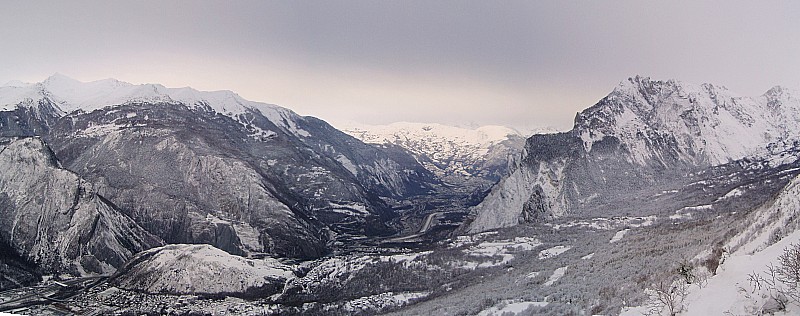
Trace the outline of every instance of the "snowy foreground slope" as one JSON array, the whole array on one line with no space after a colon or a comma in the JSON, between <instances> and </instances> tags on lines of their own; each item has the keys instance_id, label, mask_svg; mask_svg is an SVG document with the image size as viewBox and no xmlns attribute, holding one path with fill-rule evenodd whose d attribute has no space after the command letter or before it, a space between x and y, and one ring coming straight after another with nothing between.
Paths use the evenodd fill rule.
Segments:
<instances>
[{"instance_id":1,"label":"snowy foreground slope","mask_svg":"<svg viewBox=\"0 0 800 316\"><path fill-rule=\"evenodd\" d=\"M398 146L412 153L421 164L447 182L458 185L472 186L476 189L486 189L506 173L510 160L517 156L524 145L524 138L520 133L510 128L499 126L484 126L472 129L449 126L440 124L399 122L386 125L351 125L341 128L344 132L367 143L388 146Z\"/></svg>"},{"instance_id":2,"label":"snowy foreground slope","mask_svg":"<svg viewBox=\"0 0 800 316\"><path fill-rule=\"evenodd\" d=\"M672 80L658 81L636 77L622 82L612 93L576 116L574 128L569 132L547 135L535 135L529 138L521 159L508 176L503 178L484 201L473 210L474 220L468 227L472 233L514 225L521 222L569 215L610 214L638 214L640 205L630 203L630 196L659 193L647 191L659 187L674 189L691 183L687 181L697 172L750 157L774 155L800 138L800 94L778 86L757 97L742 97L722 87L709 84L695 85Z\"/></svg>"},{"instance_id":3,"label":"snowy foreground slope","mask_svg":"<svg viewBox=\"0 0 800 316\"><path fill-rule=\"evenodd\" d=\"M797 217L800 213L800 177L795 177L778 196L751 214L748 225L725 243L724 248L729 251L713 275L693 286L689 287L686 296L680 298L676 304L681 315L754 315L773 312L780 314L793 315L800 313L800 302L788 301L784 309L777 308L775 298L781 298L775 291L764 287L759 288L751 282L751 275L757 274L767 277L767 267L779 265L779 258L787 248L800 244L800 222ZM629 308L622 315L640 315L649 311L665 313L667 309L652 305L648 306Z\"/></svg>"}]
</instances>

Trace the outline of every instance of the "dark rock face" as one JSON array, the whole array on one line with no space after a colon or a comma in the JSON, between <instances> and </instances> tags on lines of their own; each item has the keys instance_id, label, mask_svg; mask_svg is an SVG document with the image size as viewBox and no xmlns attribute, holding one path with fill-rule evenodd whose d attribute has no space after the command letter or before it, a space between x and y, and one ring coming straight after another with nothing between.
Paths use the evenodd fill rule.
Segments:
<instances>
[{"instance_id":1,"label":"dark rock face","mask_svg":"<svg viewBox=\"0 0 800 316\"><path fill-rule=\"evenodd\" d=\"M282 176L269 168L269 161L276 157L294 162L303 160L302 153L274 138L267 140L276 144L271 151L245 135L229 117L206 116L202 111L191 111L180 105L159 104L117 107L114 111L123 115L137 114L130 119L113 115L106 116L107 111L99 110L91 113L70 115L60 122L48 137L58 155L64 156L64 165L98 184L99 191L149 231L161 237L168 243L208 243L233 253L266 252L303 257L314 257L322 254L326 236L321 225L317 223L301 208L292 209L287 206L300 204L299 199L282 187L288 184L270 180L286 177L297 179L288 169ZM260 236L255 244L251 243L248 250L236 235L236 225L242 233L256 229L270 232ZM109 129L95 132L89 127L99 125Z\"/></svg>"},{"instance_id":2,"label":"dark rock face","mask_svg":"<svg viewBox=\"0 0 800 316\"><path fill-rule=\"evenodd\" d=\"M313 117L304 117L299 126L315 137L302 138L302 141L317 151L336 159L341 155L350 160L357 171L354 175L363 186L370 191L382 197L388 197L394 199L403 199L411 196L428 194L439 181L435 176L416 161L413 156L406 152L388 152L362 142L336 129L325 122Z\"/></svg>"},{"instance_id":3,"label":"dark rock face","mask_svg":"<svg viewBox=\"0 0 800 316\"><path fill-rule=\"evenodd\" d=\"M376 149L339 132L317 119L305 119L298 126L309 133L308 137L299 138L283 131L256 112L246 114L256 129L274 131L266 137L253 137L248 128L230 117L178 104L138 104L119 106L87 113L73 113L60 120L46 137L66 166L97 184L100 192L144 227L169 243L207 243L234 254L266 252L288 257L311 258L322 256L330 233L379 234L390 231L382 222L391 217L388 205L381 198L398 199L426 192L432 177L420 165L402 165Z\"/></svg>"},{"instance_id":4,"label":"dark rock face","mask_svg":"<svg viewBox=\"0 0 800 316\"><path fill-rule=\"evenodd\" d=\"M7 245L4 240L0 240L0 291L30 285L40 280L40 276L33 269L34 265L21 258L11 246Z\"/></svg>"},{"instance_id":5,"label":"dark rock face","mask_svg":"<svg viewBox=\"0 0 800 316\"><path fill-rule=\"evenodd\" d=\"M3 138L0 142L0 168L5 171L0 174L0 239L23 259L36 265L39 270L48 273L71 273L77 275L111 273L135 253L162 244L159 239L145 231L129 218L120 213L113 205L96 193L91 185L75 174L62 168L52 151L38 138L29 137L25 138Z\"/></svg>"},{"instance_id":6,"label":"dark rock face","mask_svg":"<svg viewBox=\"0 0 800 316\"><path fill-rule=\"evenodd\" d=\"M28 136L43 135L47 133L51 125L62 115L53 102L46 97L35 102L31 100L27 100L12 111L0 111L0 137L15 136Z\"/></svg>"}]
</instances>

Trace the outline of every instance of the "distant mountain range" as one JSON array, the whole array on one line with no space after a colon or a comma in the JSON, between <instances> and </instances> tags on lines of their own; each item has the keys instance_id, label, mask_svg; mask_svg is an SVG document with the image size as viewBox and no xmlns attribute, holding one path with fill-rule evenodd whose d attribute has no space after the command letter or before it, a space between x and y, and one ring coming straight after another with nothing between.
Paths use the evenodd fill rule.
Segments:
<instances>
[{"instance_id":1,"label":"distant mountain range","mask_svg":"<svg viewBox=\"0 0 800 316\"><path fill-rule=\"evenodd\" d=\"M342 131L366 143L379 145L383 147L397 146L411 153L422 165L449 184L476 190L486 190L504 175L510 162L518 156L525 142L525 137L515 130L500 126L485 126L474 129L461 128L437 124L399 122L386 125L354 125L343 127Z\"/></svg>"}]
</instances>

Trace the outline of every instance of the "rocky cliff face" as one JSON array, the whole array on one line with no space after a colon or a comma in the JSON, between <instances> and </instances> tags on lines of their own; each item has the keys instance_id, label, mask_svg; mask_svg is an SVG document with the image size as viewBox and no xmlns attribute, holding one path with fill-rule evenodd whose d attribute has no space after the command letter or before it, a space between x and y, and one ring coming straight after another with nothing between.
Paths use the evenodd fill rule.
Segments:
<instances>
[{"instance_id":1,"label":"rocky cliff face","mask_svg":"<svg viewBox=\"0 0 800 316\"><path fill-rule=\"evenodd\" d=\"M118 211L112 203L97 194L92 186L74 173L62 168L52 151L39 138L29 137L25 138L3 138L0 142L0 168L5 171L0 174L0 238L27 262L34 263L41 271L49 273L72 273L78 275L110 273L139 251L160 245L161 241L141 228L132 220Z\"/></svg>"},{"instance_id":2,"label":"rocky cliff face","mask_svg":"<svg viewBox=\"0 0 800 316\"><path fill-rule=\"evenodd\" d=\"M35 270L35 265L27 262L19 256L16 250L7 244L5 240L0 240L0 291L24 286L28 286L40 280L40 276Z\"/></svg>"},{"instance_id":3,"label":"rocky cliff face","mask_svg":"<svg viewBox=\"0 0 800 316\"><path fill-rule=\"evenodd\" d=\"M611 208L620 213L636 214L637 210L617 202L623 197L657 195L660 189L674 189L698 180L698 174L715 166L733 164L745 158L769 159L771 148L780 148L800 138L800 101L793 92L777 87L758 97L741 97L722 87L706 84L700 86L673 81L653 81L648 78L636 77L623 82L610 94L595 105L576 116L574 128L570 132L547 135L536 135L528 139L522 158L508 177L502 179L483 202L473 209L474 220L468 226L469 231L480 231L514 225L520 222L555 216L580 216Z\"/></svg>"}]
</instances>

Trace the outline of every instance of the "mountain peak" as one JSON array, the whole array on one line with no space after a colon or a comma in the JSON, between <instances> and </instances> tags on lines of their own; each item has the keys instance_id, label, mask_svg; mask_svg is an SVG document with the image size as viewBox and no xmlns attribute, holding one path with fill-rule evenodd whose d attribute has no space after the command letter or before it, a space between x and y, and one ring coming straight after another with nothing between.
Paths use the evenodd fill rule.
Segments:
<instances>
[{"instance_id":1,"label":"mountain peak","mask_svg":"<svg viewBox=\"0 0 800 316\"><path fill-rule=\"evenodd\" d=\"M613 91L620 92L624 91L627 92L637 91L642 94L652 94L667 90L674 90L681 89L687 86L692 86L674 79L660 80L655 80L648 76L636 75L620 82L619 86Z\"/></svg>"},{"instance_id":2,"label":"mountain peak","mask_svg":"<svg viewBox=\"0 0 800 316\"><path fill-rule=\"evenodd\" d=\"M57 72L55 73L44 80L43 83L47 84L50 83L62 82L73 83L81 83L81 82L75 79L60 73Z\"/></svg>"},{"instance_id":3,"label":"mountain peak","mask_svg":"<svg viewBox=\"0 0 800 316\"><path fill-rule=\"evenodd\" d=\"M788 97L790 98L798 95L798 93L794 90L783 86L777 85L771 88L762 95L771 98L777 98Z\"/></svg>"}]
</instances>

